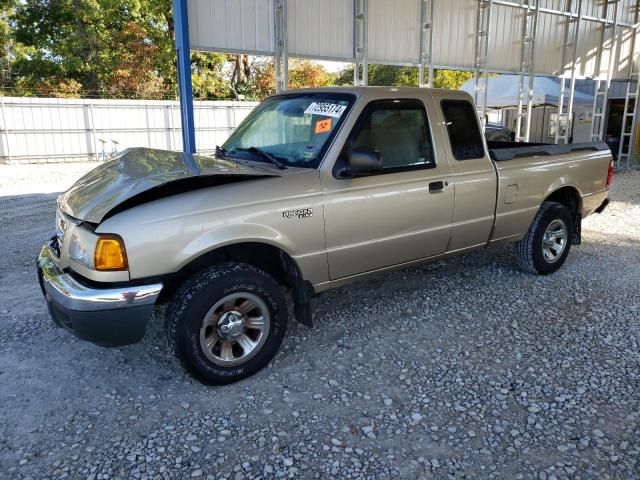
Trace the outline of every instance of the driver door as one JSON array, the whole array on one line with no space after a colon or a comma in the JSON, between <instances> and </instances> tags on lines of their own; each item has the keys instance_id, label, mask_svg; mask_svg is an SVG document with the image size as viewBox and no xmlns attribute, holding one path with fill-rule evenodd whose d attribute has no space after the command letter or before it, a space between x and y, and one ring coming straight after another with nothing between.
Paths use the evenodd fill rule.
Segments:
<instances>
[{"instance_id":1,"label":"driver door","mask_svg":"<svg viewBox=\"0 0 640 480\"><path fill-rule=\"evenodd\" d=\"M382 155L383 171L369 176L353 178L329 178L324 182L325 206L325 231L330 280L334 280L427 257L445 252L449 241L454 205L454 189L449 164L435 160L446 156L436 154L424 102L417 99L372 100L363 110L348 139L349 145L343 151L343 156L352 148L368 148L378 151Z\"/></svg>"}]
</instances>

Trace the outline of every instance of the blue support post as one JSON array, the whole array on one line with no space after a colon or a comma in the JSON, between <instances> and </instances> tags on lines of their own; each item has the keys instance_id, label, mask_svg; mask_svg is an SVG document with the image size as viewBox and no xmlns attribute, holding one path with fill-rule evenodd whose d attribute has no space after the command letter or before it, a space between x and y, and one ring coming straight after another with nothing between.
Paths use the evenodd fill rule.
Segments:
<instances>
[{"instance_id":1,"label":"blue support post","mask_svg":"<svg viewBox=\"0 0 640 480\"><path fill-rule=\"evenodd\" d=\"M183 149L184 153L196 153L195 130L193 110L193 102L192 85L190 63L190 49L187 0L173 0L173 6L175 37L175 45L177 60L177 69L182 129Z\"/></svg>"}]
</instances>

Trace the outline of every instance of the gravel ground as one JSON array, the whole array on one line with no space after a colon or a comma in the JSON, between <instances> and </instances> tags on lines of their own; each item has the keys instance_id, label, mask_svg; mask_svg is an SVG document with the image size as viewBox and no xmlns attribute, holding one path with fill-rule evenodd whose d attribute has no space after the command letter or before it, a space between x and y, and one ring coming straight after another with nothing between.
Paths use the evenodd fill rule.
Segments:
<instances>
[{"instance_id":1,"label":"gravel ground","mask_svg":"<svg viewBox=\"0 0 640 480\"><path fill-rule=\"evenodd\" d=\"M268 369L241 383L221 388L205 387L188 377L166 357L161 322L155 320L142 344L109 350L78 341L50 322L35 278L34 255L52 232L55 194L88 165L50 165L19 168L0 166L0 221L3 226L0 241L0 355L0 478L227 478L426 478L627 479L640 477L640 172L616 175L610 208L584 222L584 243L572 251L564 268L548 278L522 274L514 266L509 247L501 247L396 273L320 295L314 302L316 325L312 330L293 323L280 354Z\"/></svg>"}]
</instances>

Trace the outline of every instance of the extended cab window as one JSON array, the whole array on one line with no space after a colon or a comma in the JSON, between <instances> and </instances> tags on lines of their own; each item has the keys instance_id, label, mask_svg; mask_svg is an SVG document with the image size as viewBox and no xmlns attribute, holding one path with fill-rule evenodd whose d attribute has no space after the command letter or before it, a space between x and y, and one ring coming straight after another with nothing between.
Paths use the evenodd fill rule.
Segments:
<instances>
[{"instance_id":1,"label":"extended cab window","mask_svg":"<svg viewBox=\"0 0 640 480\"><path fill-rule=\"evenodd\" d=\"M475 109L470 102L463 100L443 100L441 104L445 119L452 152L456 160L463 160L480 158L484 157L484 147Z\"/></svg>"},{"instance_id":2,"label":"extended cab window","mask_svg":"<svg viewBox=\"0 0 640 480\"><path fill-rule=\"evenodd\" d=\"M435 165L425 108L420 100L383 100L370 102L361 115L351 135L351 148L368 148L380 152L383 161L384 171L388 172L430 167Z\"/></svg>"}]
</instances>

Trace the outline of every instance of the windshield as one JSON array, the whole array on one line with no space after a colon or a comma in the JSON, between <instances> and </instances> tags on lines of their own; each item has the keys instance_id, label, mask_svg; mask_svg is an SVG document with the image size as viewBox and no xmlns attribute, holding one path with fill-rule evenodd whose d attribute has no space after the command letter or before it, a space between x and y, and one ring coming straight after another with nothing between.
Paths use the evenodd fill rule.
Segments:
<instances>
[{"instance_id":1,"label":"windshield","mask_svg":"<svg viewBox=\"0 0 640 480\"><path fill-rule=\"evenodd\" d=\"M266 162L264 151L286 166L317 168L325 151L355 98L352 94L326 93L306 93L282 95L270 98L258 105L231 135L222 147L221 153L227 157Z\"/></svg>"}]
</instances>

